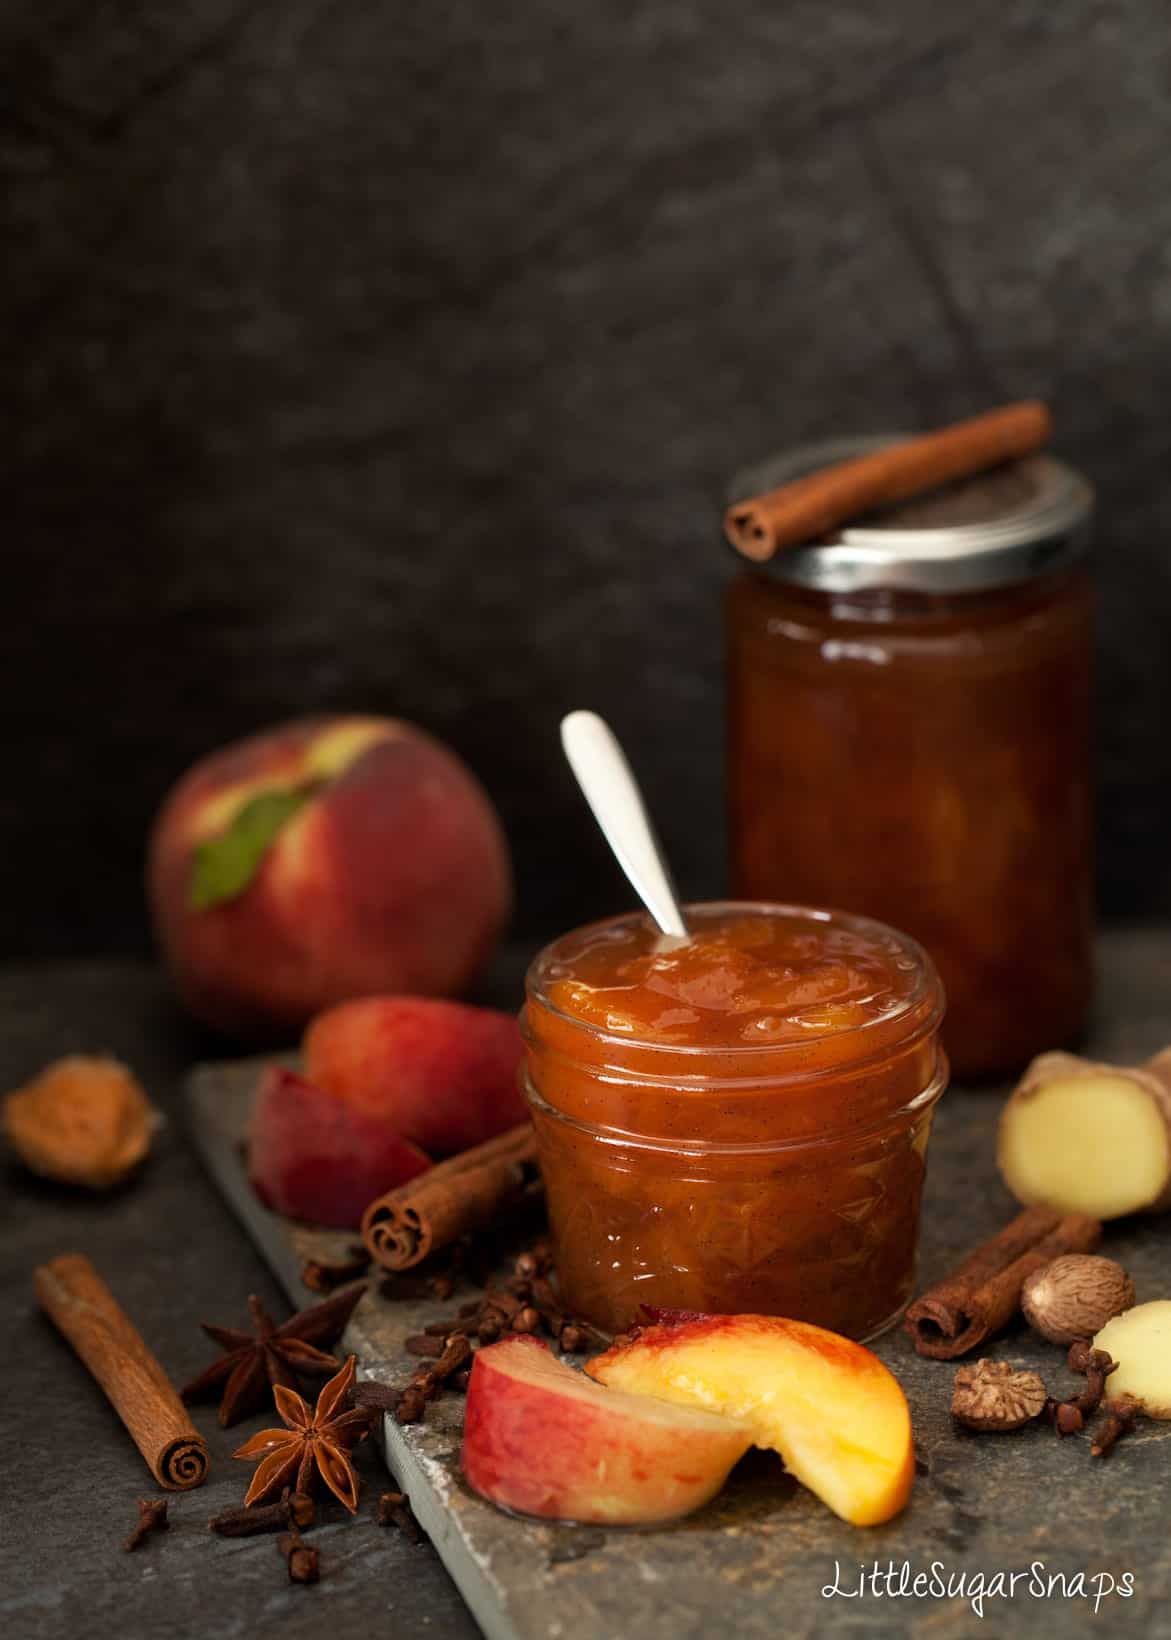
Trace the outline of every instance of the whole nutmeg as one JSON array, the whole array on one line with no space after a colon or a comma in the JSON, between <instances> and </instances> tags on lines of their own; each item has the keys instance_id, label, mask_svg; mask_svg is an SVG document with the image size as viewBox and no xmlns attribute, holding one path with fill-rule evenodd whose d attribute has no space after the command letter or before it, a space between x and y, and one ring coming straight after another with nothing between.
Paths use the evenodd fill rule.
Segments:
<instances>
[{"instance_id":1,"label":"whole nutmeg","mask_svg":"<svg viewBox=\"0 0 1171 1640\"><path fill-rule=\"evenodd\" d=\"M1032 1274L1022 1287L1021 1308L1030 1326L1050 1342L1066 1345L1094 1335L1110 1319L1133 1306L1135 1299L1134 1281L1116 1261L1096 1255L1072 1254L1059 1257Z\"/></svg>"}]
</instances>

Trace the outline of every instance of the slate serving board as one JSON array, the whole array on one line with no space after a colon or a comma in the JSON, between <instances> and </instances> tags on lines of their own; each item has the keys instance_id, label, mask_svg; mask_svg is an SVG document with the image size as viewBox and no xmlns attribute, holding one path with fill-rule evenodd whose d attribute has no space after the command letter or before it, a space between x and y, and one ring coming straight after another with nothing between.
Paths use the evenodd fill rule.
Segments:
<instances>
[{"instance_id":1,"label":"slate serving board","mask_svg":"<svg viewBox=\"0 0 1171 1640\"><path fill-rule=\"evenodd\" d=\"M875 1636L995 1633L1089 1635L1106 1622L1136 1634L1170 1637L1171 1547L1166 1529L1168 1425L1145 1424L1105 1462L1091 1461L1085 1439L1059 1443L1045 1425L1002 1436L974 1436L953 1427L948 1410L953 1369L917 1358L903 1332L894 1329L874 1346L906 1387L915 1425L918 1477L911 1505L895 1522L867 1530L846 1526L788 1478L770 1455L750 1455L716 1502L676 1526L649 1531L537 1524L505 1516L465 1490L458 1469L463 1399L449 1394L431 1406L425 1424L404 1428L387 1418L382 1435L385 1459L489 1640L611 1640L684 1640L728 1630L747 1640L860 1633ZM261 1208L245 1180L242 1143L258 1061L200 1067L189 1079L188 1103L194 1136L206 1165L298 1308L309 1300L299 1274L306 1255L338 1255L354 1236L297 1227ZM995 1175L992 1139L999 1102L994 1094L952 1090L941 1104L931 1149L922 1262L923 1281L934 1280L977 1240L993 1232L1013 1210ZM391 1302L368 1292L344 1339L359 1357L363 1375L398 1385L417 1365L401 1349L402 1338L452 1309L466 1293L445 1302ZM967 1595L874 1593L825 1594L826 1588L857 1591L862 1568L893 1569L895 1584L921 1573L953 1580L1020 1572L1043 1562L1044 1597L1033 1578L1019 1577L1013 1597L989 1593L980 1619ZM1106 1250L1121 1258L1137 1279L1139 1301L1171 1291L1171 1226L1137 1219L1112 1230ZM1133 1009L1104 1028L1096 1048L1138 1058L1171 1038L1165 1012ZM1075 1391L1061 1354L1017 1325L984 1353L1034 1367L1054 1390ZM1095 1577L1123 1579L1134 1578L1130 1598L1108 1593L1094 1612Z\"/></svg>"}]
</instances>

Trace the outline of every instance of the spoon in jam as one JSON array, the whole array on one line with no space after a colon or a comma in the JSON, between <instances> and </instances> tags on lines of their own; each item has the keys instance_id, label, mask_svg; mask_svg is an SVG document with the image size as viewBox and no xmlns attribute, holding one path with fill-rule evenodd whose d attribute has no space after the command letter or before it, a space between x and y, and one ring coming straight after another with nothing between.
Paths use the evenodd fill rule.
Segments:
<instances>
[{"instance_id":1,"label":"spoon in jam","mask_svg":"<svg viewBox=\"0 0 1171 1640\"><path fill-rule=\"evenodd\" d=\"M681 911L673 882L630 765L615 735L603 719L591 711L579 710L564 716L561 725L562 746L570 766L595 817L620 866L663 935L686 939L689 933Z\"/></svg>"}]
</instances>

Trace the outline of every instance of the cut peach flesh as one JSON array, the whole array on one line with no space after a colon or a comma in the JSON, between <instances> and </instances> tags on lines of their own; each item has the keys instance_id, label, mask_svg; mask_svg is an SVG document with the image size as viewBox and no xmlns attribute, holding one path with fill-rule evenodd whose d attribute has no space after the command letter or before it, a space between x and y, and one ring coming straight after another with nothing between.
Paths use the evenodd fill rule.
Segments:
<instances>
[{"instance_id":1,"label":"cut peach flesh","mask_svg":"<svg viewBox=\"0 0 1171 1640\"><path fill-rule=\"evenodd\" d=\"M740 1315L648 1328L629 1344L616 1347L587 1364L587 1373L606 1385L728 1415L750 1426L755 1444L777 1450L790 1472L844 1520L861 1526L888 1520L906 1504L913 1480L912 1431L906 1399L896 1379L868 1349L818 1327L778 1318Z\"/></svg>"}]
</instances>

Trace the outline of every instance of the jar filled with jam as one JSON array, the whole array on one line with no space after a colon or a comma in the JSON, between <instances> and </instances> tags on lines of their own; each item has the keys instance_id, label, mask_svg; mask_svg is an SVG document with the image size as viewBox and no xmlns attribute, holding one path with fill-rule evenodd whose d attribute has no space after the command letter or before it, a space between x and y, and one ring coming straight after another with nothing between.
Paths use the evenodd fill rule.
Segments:
<instances>
[{"instance_id":1,"label":"jar filled with jam","mask_svg":"<svg viewBox=\"0 0 1171 1640\"><path fill-rule=\"evenodd\" d=\"M1090 578L1085 563L1093 493L1076 472L1038 454L850 526L815 544L781 551L767 566L742 570L729 588L726 605L729 819L732 881L737 895L834 905L903 926L932 954L948 996L946 1046L956 1076L980 1079L1016 1069L1037 1052L1071 1041L1083 1026L1091 988L1092 854L1091 692L1093 643ZM809 448L744 475L734 486L737 497L756 494L886 442L872 439Z\"/></svg>"},{"instance_id":2,"label":"jar filled with jam","mask_svg":"<svg viewBox=\"0 0 1171 1640\"><path fill-rule=\"evenodd\" d=\"M546 947L529 969L523 1025L527 1047L525 1075L565 1306L610 1332L639 1320L643 1305L708 1312L779 1314L813 1322L856 1338L870 1337L894 1320L911 1296L926 1146L934 1106L947 1078L938 1036L944 996L932 962L915 942L878 923L845 914L762 904L719 904L689 908L687 939L661 935L641 912L590 925Z\"/></svg>"}]
</instances>

